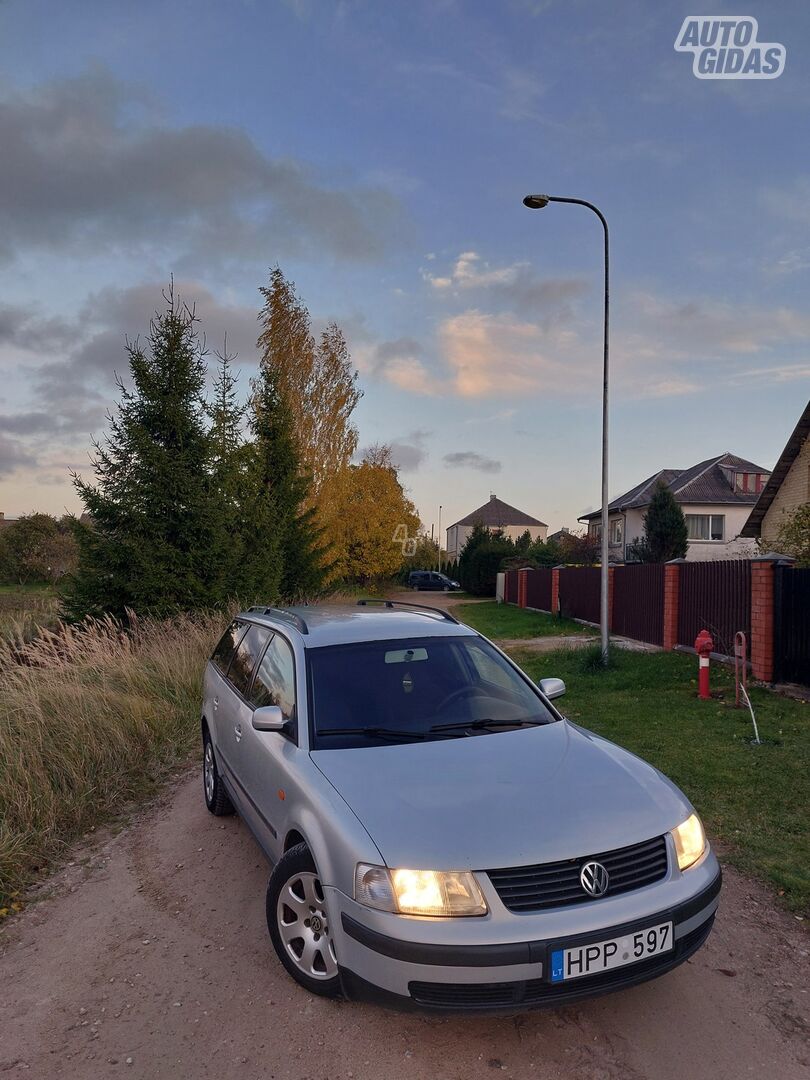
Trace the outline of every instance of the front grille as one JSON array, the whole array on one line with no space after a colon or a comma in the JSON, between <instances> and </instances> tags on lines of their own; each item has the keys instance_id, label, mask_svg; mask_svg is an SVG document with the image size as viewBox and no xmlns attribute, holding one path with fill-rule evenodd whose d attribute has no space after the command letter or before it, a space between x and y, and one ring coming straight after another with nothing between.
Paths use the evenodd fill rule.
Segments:
<instances>
[{"instance_id":1,"label":"front grille","mask_svg":"<svg viewBox=\"0 0 810 1080\"><path fill-rule=\"evenodd\" d=\"M643 981L671 969L694 953L706 939L714 922L713 915L696 929L676 940L673 950L624 967L561 983L551 983L541 979L521 981L477 984L464 984L417 982L409 982L409 991L413 1000L420 1005L433 1008L460 1011L563 1004L567 1001L617 989Z\"/></svg>"},{"instance_id":2,"label":"front grille","mask_svg":"<svg viewBox=\"0 0 810 1080\"><path fill-rule=\"evenodd\" d=\"M602 864L609 873L609 886L604 896L610 896L633 890L660 880L667 873L667 850L665 838L660 836L648 841L607 852L554 863L486 871L501 900L511 912L527 912L565 906L595 900L583 888L580 881L580 870L584 863L593 860Z\"/></svg>"}]
</instances>

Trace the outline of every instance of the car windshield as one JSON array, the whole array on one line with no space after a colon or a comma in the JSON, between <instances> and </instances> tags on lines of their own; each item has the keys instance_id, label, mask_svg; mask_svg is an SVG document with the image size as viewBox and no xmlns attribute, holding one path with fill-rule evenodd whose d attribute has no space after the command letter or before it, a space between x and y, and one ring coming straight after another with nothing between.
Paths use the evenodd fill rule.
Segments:
<instances>
[{"instance_id":1,"label":"car windshield","mask_svg":"<svg viewBox=\"0 0 810 1080\"><path fill-rule=\"evenodd\" d=\"M527 679L515 670L490 644L478 637L463 636L365 642L309 649L308 654L312 749L345 748L442 739L517 730L525 726L550 723L557 719Z\"/></svg>"}]
</instances>

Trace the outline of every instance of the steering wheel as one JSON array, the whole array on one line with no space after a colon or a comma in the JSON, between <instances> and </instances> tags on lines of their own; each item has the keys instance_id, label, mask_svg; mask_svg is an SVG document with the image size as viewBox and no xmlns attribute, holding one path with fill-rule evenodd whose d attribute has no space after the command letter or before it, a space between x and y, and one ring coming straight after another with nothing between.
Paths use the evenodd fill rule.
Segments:
<instances>
[{"instance_id":1,"label":"steering wheel","mask_svg":"<svg viewBox=\"0 0 810 1080\"><path fill-rule=\"evenodd\" d=\"M450 705L463 698L475 696L486 696L480 688L469 684L452 692L441 702L436 711L440 714L444 712Z\"/></svg>"}]
</instances>

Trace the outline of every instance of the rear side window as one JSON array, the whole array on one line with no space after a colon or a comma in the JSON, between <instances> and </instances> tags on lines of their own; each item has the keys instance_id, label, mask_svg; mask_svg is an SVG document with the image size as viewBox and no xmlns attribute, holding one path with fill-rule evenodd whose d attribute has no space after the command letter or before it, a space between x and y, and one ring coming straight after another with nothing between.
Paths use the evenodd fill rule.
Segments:
<instances>
[{"instance_id":1,"label":"rear side window","mask_svg":"<svg viewBox=\"0 0 810 1080\"><path fill-rule=\"evenodd\" d=\"M293 653L290 646L284 639L276 635L267 647L256 674L250 696L251 703L258 708L270 705L278 705L287 721L293 716L295 705L295 682Z\"/></svg>"},{"instance_id":2,"label":"rear side window","mask_svg":"<svg viewBox=\"0 0 810 1080\"><path fill-rule=\"evenodd\" d=\"M235 620L225 632L216 647L211 657L211 661L222 673L226 673L235 653L239 643L247 628L247 624Z\"/></svg>"},{"instance_id":3,"label":"rear side window","mask_svg":"<svg viewBox=\"0 0 810 1080\"><path fill-rule=\"evenodd\" d=\"M228 679L243 696L247 696L247 692L253 670L272 633L269 629L255 625L251 625L239 644L228 671Z\"/></svg>"}]
</instances>

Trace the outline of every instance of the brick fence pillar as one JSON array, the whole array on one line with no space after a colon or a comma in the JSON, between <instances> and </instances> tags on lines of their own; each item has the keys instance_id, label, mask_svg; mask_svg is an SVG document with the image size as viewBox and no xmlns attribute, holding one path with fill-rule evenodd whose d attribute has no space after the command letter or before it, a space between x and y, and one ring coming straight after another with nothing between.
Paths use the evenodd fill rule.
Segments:
<instances>
[{"instance_id":1,"label":"brick fence pillar","mask_svg":"<svg viewBox=\"0 0 810 1080\"><path fill-rule=\"evenodd\" d=\"M524 608L527 606L527 581L528 569L521 569L518 573L517 603L519 607Z\"/></svg>"},{"instance_id":2,"label":"brick fence pillar","mask_svg":"<svg viewBox=\"0 0 810 1080\"><path fill-rule=\"evenodd\" d=\"M558 615L560 607L559 603L560 585L560 574L562 567L559 566L552 568L551 589L551 614Z\"/></svg>"},{"instance_id":3,"label":"brick fence pillar","mask_svg":"<svg viewBox=\"0 0 810 1080\"><path fill-rule=\"evenodd\" d=\"M674 560L665 564L664 569L664 602L663 625L663 649L668 650L674 649L678 642L679 592L680 564L684 560Z\"/></svg>"},{"instance_id":4,"label":"brick fence pillar","mask_svg":"<svg viewBox=\"0 0 810 1080\"><path fill-rule=\"evenodd\" d=\"M772 682L774 675L774 582L776 559L767 557L752 562L751 571L751 625L750 658L752 670L754 677L765 682Z\"/></svg>"}]
</instances>

